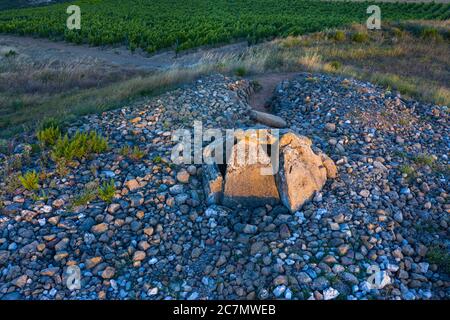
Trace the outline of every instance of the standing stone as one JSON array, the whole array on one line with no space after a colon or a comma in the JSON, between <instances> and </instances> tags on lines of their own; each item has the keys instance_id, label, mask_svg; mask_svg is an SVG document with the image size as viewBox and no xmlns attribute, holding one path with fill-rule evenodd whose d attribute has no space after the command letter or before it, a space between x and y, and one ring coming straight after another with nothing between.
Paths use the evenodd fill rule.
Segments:
<instances>
[{"instance_id":1,"label":"standing stone","mask_svg":"<svg viewBox=\"0 0 450 320\"><path fill-rule=\"evenodd\" d=\"M262 175L262 171L270 172L272 168L271 159L264 150L259 139L255 137L245 136L237 143L233 146L227 168L225 183L223 205L231 207L240 204L250 207L255 207L262 206L267 204L274 205L279 202L279 196L275 181L275 175Z\"/></svg>"},{"instance_id":2,"label":"standing stone","mask_svg":"<svg viewBox=\"0 0 450 320\"><path fill-rule=\"evenodd\" d=\"M317 156L311 149L312 141L306 137L300 136L290 132L283 135L280 139L280 169L277 178L277 184L281 199L284 205L292 212L298 211L304 203L312 198L315 192L320 191L327 181L327 177L336 177L337 171L332 160L322 154Z\"/></svg>"}]
</instances>

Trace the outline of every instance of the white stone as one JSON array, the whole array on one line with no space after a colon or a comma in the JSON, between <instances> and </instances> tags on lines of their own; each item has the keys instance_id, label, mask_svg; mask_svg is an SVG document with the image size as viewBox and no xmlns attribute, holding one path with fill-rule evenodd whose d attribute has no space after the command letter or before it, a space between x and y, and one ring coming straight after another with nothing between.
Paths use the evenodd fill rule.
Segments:
<instances>
[{"instance_id":1,"label":"white stone","mask_svg":"<svg viewBox=\"0 0 450 320\"><path fill-rule=\"evenodd\" d=\"M324 300L330 300L334 299L339 296L339 291L331 287L323 291L323 294Z\"/></svg>"}]
</instances>

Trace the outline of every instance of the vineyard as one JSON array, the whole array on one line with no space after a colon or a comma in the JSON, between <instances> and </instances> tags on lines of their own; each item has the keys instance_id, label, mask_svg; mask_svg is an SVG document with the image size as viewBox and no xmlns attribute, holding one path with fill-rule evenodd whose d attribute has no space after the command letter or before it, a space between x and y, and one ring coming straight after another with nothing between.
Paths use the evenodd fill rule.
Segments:
<instances>
[{"instance_id":1,"label":"vineyard","mask_svg":"<svg viewBox=\"0 0 450 320\"><path fill-rule=\"evenodd\" d=\"M81 7L82 19L82 30L70 31L66 29L66 13L67 3L41 7L0 11L0 33L13 33L23 35L30 35L55 39L61 39L79 44L84 43L96 46L102 45L125 44L132 50L140 48L150 53L166 48L173 48L178 51L200 46L220 44L240 39L254 43L262 40L280 36L297 35L355 23L363 23L368 17L366 10L369 3L331 2L300 0L102 0L84 0L72 2ZM450 19L450 4L386 3L378 4L382 10L382 20L429 19Z\"/></svg>"}]
</instances>

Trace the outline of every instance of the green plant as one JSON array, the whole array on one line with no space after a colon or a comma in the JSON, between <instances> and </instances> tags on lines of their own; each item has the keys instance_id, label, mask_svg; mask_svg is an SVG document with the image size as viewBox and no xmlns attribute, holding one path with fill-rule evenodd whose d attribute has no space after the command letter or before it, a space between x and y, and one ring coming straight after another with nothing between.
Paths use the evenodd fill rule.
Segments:
<instances>
[{"instance_id":1,"label":"green plant","mask_svg":"<svg viewBox=\"0 0 450 320\"><path fill-rule=\"evenodd\" d=\"M344 31L339 30L335 32L334 32L331 37L333 40L338 41L340 42L345 41L346 37L346 35Z\"/></svg>"},{"instance_id":2,"label":"green plant","mask_svg":"<svg viewBox=\"0 0 450 320\"><path fill-rule=\"evenodd\" d=\"M424 28L421 33L421 37L424 39L430 39L436 41L442 41L443 39L443 38L439 33L439 31L435 28Z\"/></svg>"},{"instance_id":3,"label":"green plant","mask_svg":"<svg viewBox=\"0 0 450 320\"><path fill-rule=\"evenodd\" d=\"M66 134L64 137L60 137L56 142L53 148L51 156L54 161L57 162L64 158L67 162L71 162L75 159L81 159L91 154L96 153L102 153L108 149L108 144L107 140L92 130L90 133L77 132L74 137L70 138Z\"/></svg>"},{"instance_id":4,"label":"green plant","mask_svg":"<svg viewBox=\"0 0 450 320\"><path fill-rule=\"evenodd\" d=\"M367 33L361 32L357 32L352 35L352 41L360 43L367 42L369 39L369 37Z\"/></svg>"},{"instance_id":5,"label":"green plant","mask_svg":"<svg viewBox=\"0 0 450 320\"><path fill-rule=\"evenodd\" d=\"M50 128L57 128L61 129L61 126L59 121L54 118L50 117L51 118L47 118L42 121L39 126L39 130L42 130Z\"/></svg>"},{"instance_id":6,"label":"green plant","mask_svg":"<svg viewBox=\"0 0 450 320\"><path fill-rule=\"evenodd\" d=\"M29 171L24 174L25 175L20 175L18 178L20 181L23 187L29 191L36 191L39 187L39 176L37 172L35 171Z\"/></svg>"},{"instance_id":7,"label":"green plant","mask_svg":"<svg viewBox=\"0 0 450 320\"><path fill-rule=\"evenodd\" d=\"M403 165L399 167L399 171L403 174L405 174L409 177L414 177L415 175L415 171L413 167L409 165Z\"/></svg>"},{"instance_id":8,"label":"green plant","mask_svg":"<svg viewBox=\"0 0 450 320\"><path fill-rule=\"evenodd\" d=\"M244 77L247 73L247 70L243 67L239 67L235 69L235 74L240 77Z\"/></svg>"},{"instance_id":9,"label":"green plant","mask_svg":"<svg viewBox=\"0 0 450 320\"><path fill-rule=\"evenodd\" d=\"M156 156L152 159L153 163L158 164L162 162L162 160L161 156Z\"/></svg>"},{"instance_id":10,"label":"green plant","mask_svg":"<svg viewBox=\"0 0 450 320\"><path fill-rule=\"evenodd\" d=\"M98 195L100 199L106 202L110 203L114 197L116 189L115 190L115 185L114 180L110 180L109 182L103 182L103 183L98 189Z\"/></svg>"},{"instance_id":11,"label":"green plant","mask_svg":"<svg viewBox=\"0 0 450 320\"><path fill-rule=\"evenodd\" d=\"M341 62L337 61L332 61L331 63L330 61L330 66L335 70L339 70L342 66Z\"/></svg>"},{"instance_id":12,"label":"green plant","mask_svg":"<svg viewBox=\"0 0 450 320\"><path fill-rule=\"evenodd\" d=\"M145 152L141 150L138 146L134 146L134 147L129 155L130 158L135 161L142 159L145 155Z\"/></svg>"},{"instance_id":13,"label":"green plant","mask_svg":"<svg viewBox=\"0 0 450 320\"><path fill-rule=\"evenodd\" d=\"M10 50L3 55L7 58L13 57L17 55L17 52L11 49L12 50Z\"/></svg>"},{"instance_id":14,"label":"green plant","mask_svg":"<svg viewBox=\"0 0 450 320\"><path fill-rule=\"evenodd\" d=\"M416 156L415 156L413 160L418 165L423 166L428 165L426 166L431 166L434 164L435 160L435 159L432 155L426 154L421 154Z\"/></svg>"},{"instance_id":15,"label":"green plant","mask_svg":"<svg viewBox=\"0 0 450 320\"><path fill-rule=\"evenodd\" d=\"M124 145L126 146L121 147L119 151L119 154L123 156L128 156L130 154L131 150L131 149L128 145Z\"/></svg>"},{"instance_id":16,"label":"green plant","mask_svg":"<svg viewBox=\"0 0 450 320\"><path fill-rule=\"evenodd\" d=\"M54 126L39 130L37 133L37 137L40 143L44 146L53 146L61 136L61 132L59 128L60 127L52 127Z\"/></svg>"},{"instance_id":17,"label":"green plant","mask_svg":"<svg viewBox=\"0 0 450 320\"><path fill-rule=\"evenodd\" d=\"M430 263L435 264L444 272L450 275L450 254L448 250L447 248L447 250L441 246L436 245L428 249L427 255L426 255Z\"/></svg>"},{"instance_id":18,"label":"green plant","mask_svg":"<svg viewBox=\"0 0 450 320\"><path fill-rule=\"evenodd\" d=\"M82 206L87 204L93 201L97 196L97 190L86 188L86 189L82 191L82 192L75 196L71 203L72 208L73 207Z\"/></svg>"}]
</instances>

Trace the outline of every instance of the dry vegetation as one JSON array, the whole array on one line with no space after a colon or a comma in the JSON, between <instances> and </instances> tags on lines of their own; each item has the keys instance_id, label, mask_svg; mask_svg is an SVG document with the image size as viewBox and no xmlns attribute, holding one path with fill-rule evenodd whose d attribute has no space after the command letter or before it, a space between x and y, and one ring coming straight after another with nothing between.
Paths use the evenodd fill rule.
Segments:
<instances>
[{"instance_id":1,"label":"dry vegetation","mask_svg":"<svg viewBox=\"0 0 450 320\"><path fill-rule=\"evenodd\" d=\"M368 32L363 26L353 26L343 30L330 30L305 36L280 39L254 46L249 47L244 54L232 54L217 56L207 56L195 67L188 68L176 67L168 71L146 74L123 70L106 69L92 61L67 64L62 64L57 62L40 65L20 60L20 56L13 52L1 52L0 69L0 137L6 138L25 129L32 128L40 120L50 116L60 119L69 120L78 115L99 112L116 107L140 96L158 93L202 75L213 72L232 73L242 76L267 72L288 72L304 70L335 73L368 80L399 91L405 95L427 101L446 105L450 105L450 64L449 49L450 29L449 22L432 22L422 21L398 24L384 25L383 30Z\"/></svg>"}]
</instances>

